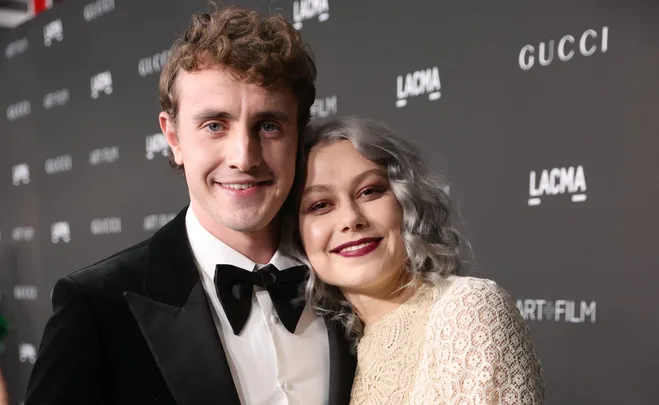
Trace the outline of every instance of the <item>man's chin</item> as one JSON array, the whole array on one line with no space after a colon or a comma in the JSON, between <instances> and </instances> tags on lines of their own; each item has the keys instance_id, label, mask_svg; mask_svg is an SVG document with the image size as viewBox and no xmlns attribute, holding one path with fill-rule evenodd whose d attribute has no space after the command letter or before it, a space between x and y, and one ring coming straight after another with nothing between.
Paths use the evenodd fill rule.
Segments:
<instances>
[{"instance_id":1,"label":"man's chin","mask_svg":"<svg viewBox=\"0 0 659 405\"><path fill-rule=\"evenodd\" d=\"M247 233L260 231L268 227L270 221L267 221L263 214L246 211L243 212L239 211L238 212L234 211L233 215L229 218L225 217L220 219L224 226L234 231Z\"/></svg>"},{"instance_id":2,"label":"man's chin","mask_svg":"<svg viewBox=\"0 0 659 405\"><path fill-rule=\"evenodd\" d=\"M277 212L271 212L265 208L273 205L272 199L263 200L250 204L249 200L238 201L216 198L213 205L215 212L214 217L217 222L225 227L238 232L255 232L267 228L276 216Z\"/></svg>"}]
</instances>

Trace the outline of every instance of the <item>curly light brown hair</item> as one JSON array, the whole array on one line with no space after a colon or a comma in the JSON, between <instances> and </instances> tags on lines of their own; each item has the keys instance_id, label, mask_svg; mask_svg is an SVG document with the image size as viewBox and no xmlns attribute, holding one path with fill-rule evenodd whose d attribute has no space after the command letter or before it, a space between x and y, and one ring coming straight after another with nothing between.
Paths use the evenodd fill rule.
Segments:
<instances>
[{"instance_id":1,"label":"curly light brown hair","mask_svg":"<svg viewBox=\"0 0 659 405\"><path fill-rule=\"evenodd\" d=\"M290 90L298 101L298 133L299 135L310 121L310 108L314 101L316 93L315 82L317 71L310 48L303 42L299 33L280 15L263 17L253 10L233 6L222 8L215 7L212 12L194 14L188 27L182 36L174 43L168 60L162 70L159 87L162 110L168 113L176 124L178 109L178 101L176 95L176 77L181 70L189 72L216 65L226 68L239 80L265 87L284 88ZM170 166L178 172L183 172L183 167L175 162L170 148L168 153Z\"/></svg>"}]
</instances>

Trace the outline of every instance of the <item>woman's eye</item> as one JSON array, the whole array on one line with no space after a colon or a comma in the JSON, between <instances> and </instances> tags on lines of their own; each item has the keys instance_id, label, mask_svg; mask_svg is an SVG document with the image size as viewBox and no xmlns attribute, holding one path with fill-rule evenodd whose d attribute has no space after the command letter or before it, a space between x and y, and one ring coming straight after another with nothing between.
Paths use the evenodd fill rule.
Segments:
<instances>
[{"instance_id":1,"label":"woman's eye","mask_svg":"<svg viewBox=\"0 0 659 405\"><path fill-rule=\"evenodd\" d=\"M362 195L368 197L382 192L383 191L381 188L377 187L368 187L364 189L363 190L361 194Z\"/></svg>"},{"instance_id":2,"label":"woman's eye","mask_svg":"<svg viewBox=\"0 0 659 405\"><path fill-rule=\"evenodd\" d=\"M308 210L310 211L308 212L318 211L326 208L330 205L328 203L324 202L319 202L310 206Z\"/></svg>"}]
</instances>

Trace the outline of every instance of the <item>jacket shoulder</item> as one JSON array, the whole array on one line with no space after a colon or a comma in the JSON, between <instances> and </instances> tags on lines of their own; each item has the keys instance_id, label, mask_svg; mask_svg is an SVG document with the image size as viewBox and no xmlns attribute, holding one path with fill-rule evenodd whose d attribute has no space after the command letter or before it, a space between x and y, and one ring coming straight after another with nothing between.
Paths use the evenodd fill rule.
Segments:
<instances>
[{"instance_id":1,"label":"jacket shoulder","mask_svg":"<svg viewBox=\"0 0 659 405\"><path fill-rule=\"evenodd\" d=\"M86 267L75 271L68 275L68 278L74 282L81 288L85 290L90 289L105 288L113 284L123 286L132 282L141 283L148 260L149 254L149 244L152 238L149 238Z\"/></svg>"}]
</instances>

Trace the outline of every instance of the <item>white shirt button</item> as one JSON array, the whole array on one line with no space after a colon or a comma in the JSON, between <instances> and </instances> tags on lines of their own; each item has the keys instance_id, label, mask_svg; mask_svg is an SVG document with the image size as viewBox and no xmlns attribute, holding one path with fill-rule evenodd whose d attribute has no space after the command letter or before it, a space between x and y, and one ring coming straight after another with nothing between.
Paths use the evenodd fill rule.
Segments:
<instances>
[{"instance_id":1,"label":"white shirt button","mask_svg":"<svg viewBox=\"0 0 659 405\"><path fill-rule=\"evenodd\" d=\"M270 316L270 320L272 324L277 324L279 323L279 319L277 315L275 314L271 314Z\"/></svg>"},{"instance_id":2,"label":"white shirt button","mask_svg":"<svg viewBox=\"0 0 659 405\"><path fill-rule=\"evenodd\" d=\"M279 389L283 391L290 391L291 389L291 384L286 382L283 382L279 384Z\"/></svg>"}]
</instances>

